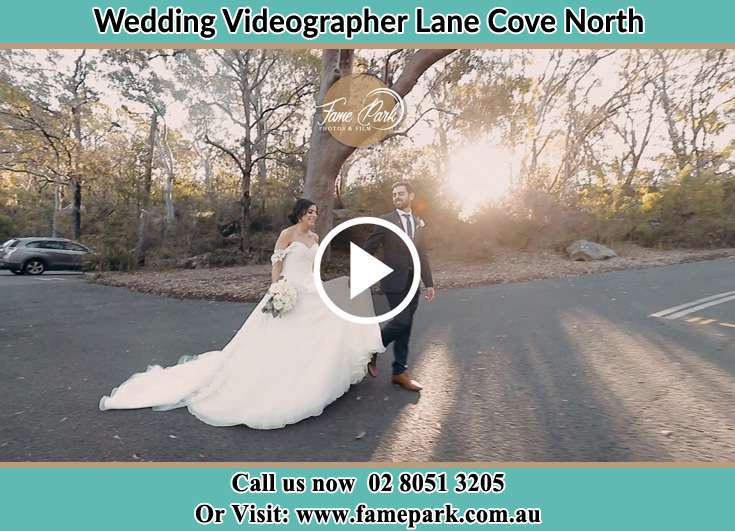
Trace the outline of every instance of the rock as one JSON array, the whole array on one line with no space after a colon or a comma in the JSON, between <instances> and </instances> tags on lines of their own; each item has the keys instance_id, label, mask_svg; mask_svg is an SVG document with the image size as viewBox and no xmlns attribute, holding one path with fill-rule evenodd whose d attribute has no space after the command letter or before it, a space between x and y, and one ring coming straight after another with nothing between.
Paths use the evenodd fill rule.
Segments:
<instances>
[{"instance_id":1,"label":"rock","mask_svg":"<svg viewBox=\"0 0 735 531\"><path fill-rule=\"evenodd\" d=\"M611 249L603 245L585 240L579 240L570 244L566 249L567 254L571 260L578 261L584 261L605 260L609 258L617 257L617 254Z\"/></svg>"},{"instance_id":2,"label":"rock","mask_svg":"<svg viewBox=\"0 0 735 531\"><path fill-rule=\"evenodd\" d=\"M211 254L210 252L188 258L179 262L178 266L185 269L197 269L208 268L209 266Z\"/></svg>"}]
</instances>

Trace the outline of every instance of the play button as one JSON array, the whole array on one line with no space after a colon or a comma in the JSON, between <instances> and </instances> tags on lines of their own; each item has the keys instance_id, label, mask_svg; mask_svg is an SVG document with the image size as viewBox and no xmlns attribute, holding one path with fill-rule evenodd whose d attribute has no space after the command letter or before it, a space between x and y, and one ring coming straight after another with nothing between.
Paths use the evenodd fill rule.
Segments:
<instances>
[{"instance_id":1,"label":"play button","mask_svg":"<svg viewBox=\"0 0 735 531\"><path fill-rule=\"evenodd\" d=\"M358 295L375 284L388 275L394 270L378 260L355 244L350 241L350 299L354 299Z\"/></svg>"},{"instance_id":2,"label":"play button","mask_svg":"<svg viewBox=\"0 0 735 531\"><path fill-rule=\"evenodd\" d=\"M385 219L373 217L359 217L339 224L327 234L319 245L316 254L313 272L314 283L319 296L328 308L343 319L359 324L375 324L389 320L401 313L412 301L418 290L421 274L420 262L418 252L413 242L403 229ZM410 256L413 273L408 291L402 302L385 313L375 315L371 294L367 290L392 273L393 269L361 248L359 244L350 241L349 279L344 276L325 283L321 277L322 260L333 239L342 232L358 225L379 226L388 231L403 242Z\"/></svg>"}]
</instances>

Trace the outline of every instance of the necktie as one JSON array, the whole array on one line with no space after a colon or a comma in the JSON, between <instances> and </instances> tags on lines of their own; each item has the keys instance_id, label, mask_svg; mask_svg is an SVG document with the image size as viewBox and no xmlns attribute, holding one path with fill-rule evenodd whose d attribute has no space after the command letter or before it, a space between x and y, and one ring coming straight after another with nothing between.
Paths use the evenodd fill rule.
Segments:
<instances>
[{"instance_id":1,"label":"necktie","mask_svg":"<svg viewBox=\"0 0 735 531\"><path fill-rule=\"evenodd\" d=\"M409 214L402 214L406 221L406 231L410 238L413 240L414 236L414 232L413 225L411 219L411 215Z\"/></svg>"}]
</instances>

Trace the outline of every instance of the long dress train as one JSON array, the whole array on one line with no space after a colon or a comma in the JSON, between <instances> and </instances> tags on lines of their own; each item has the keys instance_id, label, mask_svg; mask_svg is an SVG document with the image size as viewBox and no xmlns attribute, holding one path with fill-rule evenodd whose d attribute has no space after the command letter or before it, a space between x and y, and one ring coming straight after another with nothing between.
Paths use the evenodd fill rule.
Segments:
<instances>
[{"instance_id":1,"label":"long dress train","mask_svg":"<svg viewBox=\"0 0 735 531\"><path fill-rule=\"evenodd\" d=\"M313 284L312 271L316 247L294 242L284 250L275 252L273 260L283 260L283 277L298 290L298 301L294 309L278 318L261 312L266 300L260 301L238 332L222 350L207 352L170 367L150 366L147 371L135 374L99 401L100 410L153 407L159 411L186 406L190 412L205 423L216 426L227 426L241 424L260 429L279 428L322 413L323 409L365 376L367 363L373 353L384 351L379 325L360 325L346 321L332 313L320 299ZM368 292L353 301L363 315L372 311L372 302ZM344 293L348 289L346 277L329 282L328 291Z\"/></svg>"}]
</instances>

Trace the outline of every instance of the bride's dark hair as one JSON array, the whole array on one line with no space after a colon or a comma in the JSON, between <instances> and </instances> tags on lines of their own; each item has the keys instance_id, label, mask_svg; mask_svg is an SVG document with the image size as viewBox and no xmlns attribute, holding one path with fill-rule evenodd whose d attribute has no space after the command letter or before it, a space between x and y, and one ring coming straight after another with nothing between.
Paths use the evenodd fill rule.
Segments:
<instances>
[{"instance_id":1,"label":"bride's dark hair","mask_svg":"<svg viewBox=\"0 0 735 531\"><path fill-rule=\"evenodd\" d=\"M291 214L288 215L288 218L291 224L296 224L306 213L311 206L315 205L315 203L309 200L304 198L299 198L296 202L293 207Z\"/></svg>"}]
</instances>

